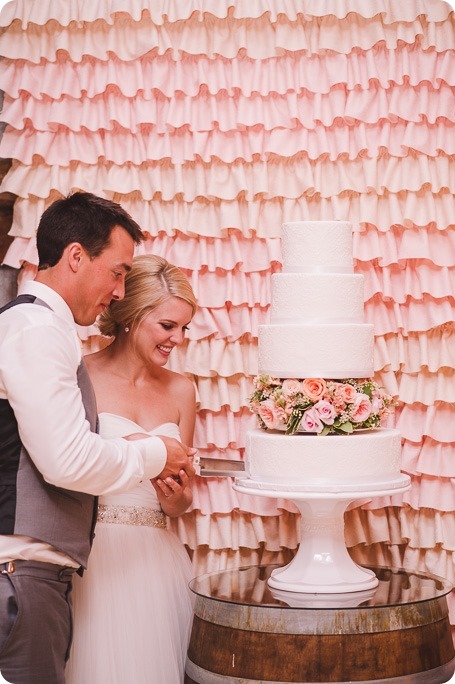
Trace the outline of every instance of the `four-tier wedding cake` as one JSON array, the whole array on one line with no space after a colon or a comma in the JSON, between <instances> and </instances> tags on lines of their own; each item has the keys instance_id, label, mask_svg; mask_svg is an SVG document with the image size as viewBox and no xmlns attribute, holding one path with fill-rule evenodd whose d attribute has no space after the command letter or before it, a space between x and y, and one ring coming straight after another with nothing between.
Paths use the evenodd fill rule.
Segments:
<instances>
[{"instance_id":1,"label":"four-tier wedding cake","mask_svg":"<svg viewBox=\"0 0 455 684\"><path fill-rule=\"evenodd\" d=\"M353 272L352 224L341 221L304 221L284 224L282 228L283 270L272 276L272 297L270 323L260 326L258 346L259 374L255 379L255 391L250 398L250 409L257 414L260 428L247 432L245 459L247 480L237 480L238 486L295 491L324 489L330 491L348 490L369 485L376 489L400 480L401 439L398 430L380 427L393 399L373 381L373 325L365 322L363 306L363 276Z\"/></svg>"}]
</instances>

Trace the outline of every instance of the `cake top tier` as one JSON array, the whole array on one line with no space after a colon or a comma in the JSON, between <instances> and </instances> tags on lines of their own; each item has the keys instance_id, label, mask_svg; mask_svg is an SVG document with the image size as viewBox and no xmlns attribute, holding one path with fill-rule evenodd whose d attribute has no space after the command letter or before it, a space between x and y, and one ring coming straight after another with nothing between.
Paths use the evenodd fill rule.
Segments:
<instances>
[{"instance_id":1,"label":"cake top tier","mask_svg":"<svg viewBox=\"0 0 455 684\"><path fill-rule=\"evenodd\" d=\"M344 221L301 221L295 222L283 223L281 241L283 264L283 272L292 273L353 273L352 223Z\"/></svg>"}]
</instances>

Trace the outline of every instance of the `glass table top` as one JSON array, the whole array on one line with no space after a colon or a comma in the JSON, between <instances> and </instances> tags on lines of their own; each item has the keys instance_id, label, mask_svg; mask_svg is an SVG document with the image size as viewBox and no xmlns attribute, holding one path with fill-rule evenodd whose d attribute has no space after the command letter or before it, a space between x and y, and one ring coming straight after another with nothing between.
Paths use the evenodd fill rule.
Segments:
<instances>
[{"instance_id":1,"label":"glass table top","mask_svg":"<svg viewBox=\"0 0 455 684\"><path fill-rule=\"evenodd\" d=\"M243 567L201 575L191 581L190 588L196 595L206 598L236 604L282 608L340 609L355 608L372 608L396 606L406 604L423 602L445 596L452 590L452 584L447 580L432 574L407 569L364 565L376 574L380 585L372 589L347 593L330 594L318 593L296 593L270 588L267 582L273 569L281 565L264 565Z\"/></svg>"}]
</instances>

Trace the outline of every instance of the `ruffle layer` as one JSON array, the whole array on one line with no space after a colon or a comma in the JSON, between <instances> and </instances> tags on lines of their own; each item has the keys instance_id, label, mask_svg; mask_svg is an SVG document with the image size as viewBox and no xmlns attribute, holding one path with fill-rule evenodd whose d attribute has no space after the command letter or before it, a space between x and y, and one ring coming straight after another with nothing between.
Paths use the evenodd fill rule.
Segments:
<instances>
[{"instance_id":1,"label":"ruffle layer","mask_svg":"<svg viewBox=\"0 0 455 684\"><path fill-rule=\"evenodd\" d=\"M455 552L455 534L454 515L453 511L447 513L429 509L424 509L416 511L406 507L400 510L400 520L403 539L408 541L408 550L419 550L423 552L427 550L430 554L436 552L444 550ZM453 577L453 569L450 574L442 573L435 573L448 578ZM420 567L416 565L413 567Z\"/></svg>"},{"instance_id":2,"label":"ruffle layer","mask_svg":"<svg viewBox=\"0 0 455 684\"><path fill-rule=\"evenodd\" d=\"M3 58L0 63L0 88L15 99L23 92L29 93L35 98L49 97L57 100L65 95L77 99L87 96L93 98L115 87L126 97L132 98L141 93L147 100L159 90L166 98L181 92L195 98L203 87L213 95L225 90L230 95L241 93L247 97L257 93L263 96L273 93L299 92L303 89L313 93L327 93L335 86L344 83L348 90L368 90L375 82L387 90L392 83L416 86L425 82L436 88L443 83L455 86L455 53L450 49L440 53L434 50L424 51L413 45L401 44L391 50L381 43L366 51L355 50L344 55L331 50L326 54L309 56L303 52L256 60L238 54L231 59L211 59L205 55L183 56L176 62L168 55L148 54L132 61L121 61L112 53L107 60L102 62L85 55L77 64L66 55L59 54L56 62L42 60L37 63Z\"/></svg>"},{"instance_id":3,"label":"ruffle layer","mask_svg":"<svg viewBox=\"0 0 455 684\"><path fill-rule=\"evenodd\" d=\"M214 272L220 269L228 271L238 270L247 273L263 271L276 267L281 261L281 250L279 238L260 238L248 239L234 231L228 237L222 238L190 237L180 233L171 236L161 233L152 239L148 239L136 248L136 255L151 253L164 257L171 263L185 270L189 264L194 271L206 270ZM38 257L34 238L27 238L17 237L13 242L4 263L14 268L21 268L24 263L38 264Z\"/></svg>"},{"instance_id":4,"label":"ruffle layer","mask_svg":"<svg viewBox=\"0 0 455 684\"><path fill-rule=\"evenodd\" d=\"M151 237L163 232L172 236L178 231L191 236L201 235L210 238L226 237L231 230L237 230L246 237L279 238L283 222L306 220L349 220L354 226L354 257L362 262L378 258L380 265L388 265L406 259L428 259L440 266L450 266L454 264L455 243L454 232L445 229L455 227L455 210L452 193L446 191L436 194L424 190L418 193L404 192L377 196L372 193L361 195L345 194L327 199L314 196L295 199L254 200L249 202L241 198L231 201L224 200L209 202L201 198L191 203L181 201L165 202L158 200L144 201L131 195L125 196L113 195L112 199L120 203ZM16 199L10 235L17 237L34 237L42 212L60 195L54 192L45 199ZM393 225L409 228L429 226L432 230L408 231L401 233L401 241L397 241L394 233L386 231Z\"/></svg>"},{"instance_id":5,"label":"ruffle layer","mask_svg":"<svg viewBox=\"0 0 455 684\"><path fill-rule=\"evenodd\" d=\"M193 441L196 448L204 448L213 447L219 449L237 449L245 447L245 438L246 430L257 428L257 421L255 416L247 409L242 409L236 414L228 410L223 407L219 413L213 413L209 411L199 411L196 418L195 432Z\"/></svg>"},{"instance_id":6,"label":"ruffle layer","mask_svg":"<svg viewBox=\"0 0 455 684\"><path fill-rule=\"evenodd\" d=\"M378 293L384 298L388 298L396 302L404 303L409 295L414 299L422 299L425 293L435 298L442 298L455 292L455 267L437 267L429 261L409 259L396 264L380 267L373 262L365 262L357 261L356 272L364 275L364 297L366 301Z\"/></svg>"},{"instance_id":7,"label":"ruffle layer","mask_svg":"<svg viewBox=\"0 0 455 684\"><path fill-rule=\"evenodd\" d=\"M130 162L138 166L147 161L169 160L172 164L182 164L189 161L201 161L208 163L215 159L230 164L240 159L250 162L256 159L266 159L273 155L291 158L303 151L312 161L323 156L333 161L342 158L353 160L360 156L375 157L385 151L392 156L403 157L412 152L421 153L431 157L438 156L441 152L448 155L455 154L454 126L441 119L435 124L405 122L401 121L395 123L383 122L379 125L360 123L352 126L342 125L326 128L321 125L312 130L298 127L292 129L278 128L268 131L259 126L242 131L238 130L225 133L219 130L190 132L186 128L160 134L155 132L152 127L144 126L139 134L117 127L109 131L74 132L62 127L57 131L36 131L29 125L21 131L6 126L0 144L0 155L5 158L13 158L31 166L36 156L50 165L66 166L72 161L80 161L87 164L110 162L120 165Z\"/></svg>"},{"instance_id":8,"label":"ruffle layer","mask_svg":"<svg viewBox=\"0 0 455 684\"><path fill-rule=\"evenodd\" d=\"M356 259L355 271L365 276L365 299L369 299L377 293L404 304L403 294L418 299L426 293L436 296L452 292L453 265L455 258L454 232L437 228L423 229L407 229L394 225L386 232L379 232L371 225L365 232L354 234L354 255ZM205 272L203 277L207 279L206 271L217 274L216 279L221 278L223 273L234 270L242 274L263 272L264 276L279 269L281 262L280 238L247 238L235 230L230 230L227 237L193 237L177 231L172 236L161 232L152 238L146 239L136 250L137 254L154 253L164 257L170 262L186 270L190 264L192 272ZM37 207L31 202L17 200L11 234L26 228L28 235L15 237L4 262L14 268L20 268L24 262L37 264L37 255L34 237L40 214L45 205Z\"/></svg>"},{"instance_id":9,"label":"ruffle layer","mask_svg":"<svg viewBox=\"0 0 455 684\"><path fill-rule=\"evenodd\" d=\"M194 550L204 547L220 551L229 549L229 553L237 552L243 549L258 549L262 544L268 552L279 552L283 547L296 549L296 542L299 538L298 530L298 522L292 514L285 514L278 516L258 516L234 511L229 514L221 514L209 516L197 512L189 513L173 518L170 522L171 529L177 533L183 543ZM225 565L219 569L227 569Z\"/></svg>"},{"instance_id":10,"label":"ruffle layer","mask_svg":"<svg viewBox=\"0 0 455 684\"><path fill-rule=\"evenodd\" d=\"M359 121L369 124L403 121L436 123L441 119L455 122L455 98L451 87L442 83L437 90L425 82L417 87L393 85L386 89L372 83L369 89L347 91L344 85L337 85L326 94L314 94L304 90L283 94L257 95L229 94L224 90L212 95L204 89L195 97L180 93L169 99L156 91L148 97L138 94L133 98L125 98L114 85L108 92L91 99L85 96L79 99L63 96L55 101L49 98L35 99L25 93L15 100L6 94L2 111L2 120L17 130L23 130L30 124L36 131L56 131L63 126L74 132L114 130L120 126L134 134L142 133L144 127L151 126L156 135L184 127L193 132L218 130L228 132L248 127L261 126L266 132L277 128L292 129L299 125L310 130L322 125L327 127L345 124L352 125Z\"/></svg>"},{"instance_id":11,"label":"ruffle layer","mask_svg":"<svg viewBox=\"0 0 455 684\"><path fill-rule=\"evenodd\" d=\"M383 301L378 294L365 303L365 321L374 324L375 335L385 335L391 332L401 332L405 334L411 332L423 332L435 327L454 320L454 314L455 300L452 298L435 300L427 295L417 301L410 298L403 305L389 301Z\"/></svg>"},{"instance_id":12,"label":"ruffle layer","mask_svg":"<svg viewBox=\"0 0 455 684\"><path fill-rule=\"evenodd\" d=\"M453 322L449 322L443 325L424 332L405 335L401 332L375 337L374 360L374 366L377 371L385 370L394 371L401 370L406 373L417 373L426 368L431 372L436 372L441 368L455 368L455 347L452 342L455 331Z\"/></svg>"},{"instance_id":13,"label":"ruffle layer","mask_svg":"<svg viewBox=\"0 0 455 684\"><path fill-rule=\"evenodd\" d=\"M378 217L366 225L366 229L362 232L355 232L353 236L353 252L359 272L364 268L363 262L370 262L377 259L378 265L383 268L397 265L401 268L407 268L408 262L412 259L412 265L419 269L425 262L431 268L431 264L441 267L451 268L454 264L455 250L455 240L454 231L450 229L446 230L441 223L431 223L427 229L416 229L411 221L402 218L400 222L392 223L387 231L385 222L380 221ZM389 195L392 200L388 207L394 206L393 216L389 215L392 221L397 218L395 201L399 199L400 195ZM429 198L422 195L422 203L426 204Z\"/></svg>"},{"instance_id":14,"label":"ruffle layer","mask_svg":"<svg viewBox=\"0 0 455 684\"><path fill-rule=\"evenodd\" d=\"M212 378L202 377L193 378L198 391L199 405L200 410L206 410L214 412L219 412L223 407L227 407L234 412L238 412L242 409L248 407L248 397L253 391L253 385L252 378L238 375L227 378L223 377Z\"/></svg>"},{"instance_id":15,"label":"ruffle layer","mask_svg":"<svg viewBox=\"0 0 455 684\"><path fill-rule=\"evenodd\" d=\"M67 26L72 22L93 22L101 18L108 24L112 24L126 14L129 20L139 22L145 13L157 26L167 22L185 21L192 16L202 22L208 14L220 19L225 17L254 19L267 14L271 22L278 22L284 14L290 22L311 16L323 18L327 15L326 8L322 8L320 0L305 0L301 2L293 0L181 0L177 3L170 0L137 0L126 7L124 0L111 0L104 2L89 0L65 0L57 3L53 0L42 0L38 3L29 3L24 0L17 0L13 5L8 4L2 10L0 17L0 26L7 26L14 21L20 21L23 29L29 24L45 25L51 18L63 26ZM333 5L331 15L343 20L350 13L355 13L365 18L371 18L380 13L385 24L400 21L411 22L422 14L432 21L444 21L451 11L448 3L434 3L429 0L410 0L404 7L396 6L386 0L369 0L368 6L361 0L337 0Z\"/></svg>"},{"instance_id":16,"label":"ruffle layer","mask_svg":"<svg viewBox=\"0 0 455 684\"><path fill-rule=\"evenodd\" d=\"M435 373L431 373L423 369L416 373L410 374L399 372L382 372L377 373L377 379L387 390L390 394L406 404L411 404L418 403L429 406L438 401L451 403L455 403L455 370L452 368L446 368Z\"/></svg>"},{"instance_id":17,"label":"ruffle layer","mask_svg":"<svg viewBox=\"0 0 455 684\"><path fill-rule=\"evenodd\" d=\"M423 475L419 477L411 475L411 481L412 485L410 490L402 495L403 503L408 505L415 510L424 508L428 508L448 513L454 510L455 487L453 479L445 479L438 476L434 477Z\"/></svg>"},{"instance_id":18,"label":"ruffle layer","mask_svg":"<svg viewBox=\"0 0 455 684\"><path fill-rule=\"evenodd\" d=\"M229 378L240 375L253 376L257 373L257 339L244 343L238 341L230 342L220 339L211 338L197 341L187 340L185 344L173 350L167 367L176 372L198 375L207 378L214 377Z\"/></svg>"},{"instance_id":19,"label":"ruffle layer","mask_svg":"<svg viewBox=\"0 0 455 684\"><path fill-rule=\"evenodd\" d=\"M348 54L355 48L367 50L380 43L393 50L401 43L418 44L421 49L435 48L439 52L451 49L454 43L454 29L450 21L435 22L422 15L409 22L384 23L380 13L368 19L353 13L347 22L328 15L305 20L300 17L293 23L283 14L275 24L265 15L255 18L234 19L230 16L224 19L206 18L203 22L195 15L182 22L154 24L146 14L136 23L124 17L111 26L100 18L88 24L74 22L63 27L52 21L42 26L31 24L25 33L20 22L14 22L7 27L2 37L2 56L12 59L24 59L36 63L42 59L55 62L60 51L67 53L74 62L80 62L85 54L106 61L112 53L125 61L136 59L152 51L161 55L170 50L173 59L178 60L183 52L192 55L204 54L212 59L220 57L231 59L241 52L253 59L265 59L287 52L305 51L307 55L321 54L335 46L338 53Z\"/></svg>"},{"instance_id":20,"label":"ruffle layer","mask_svg":"<svg viewBox=\"0 0 455 684\"><path fill-rule=\"evenodd\" d=\"M2 182L2 192L10 192L23 198L33 195L45 200L53 191L65 195L76 189L88 187L100 195L137 193L145 200L159 199L170 201L179 196L186 202L191 202L198 198L232 200L240 196L249 201L262 196L263 199L292 198L317 194L322 198L329 198L347 191L364 194L370 192L380 195L405 191L417 192L423 189L436 193L446 189L455 194L455 166L449 157L442 154L434 158L419 154L397 158L385 154L373 159L359 157L352 161L344 160L329 161L323 158L313 161L302 155L287 159L280 157L262 161L245 162L237 161L228 165L215 160L210 164L195 162L175 165L159 161L139 165L125 164L118 166L112 163L90 165L80 162L73 162L68 166L50 166L46 164L27 166L15 160Z\"/></svg>"},{"instance_id":21,"label":"ruffle layer","mask_svg":"<svg viewBox=\"0 0 455 684\"><path fill-rule=\"evenodd\" d=\"M416 443L421 443L424 437L428 437L437 442L448 443L455 442L455 421L453 421L453 406L443 402L436 402L433 406L427 406L420 404L405 405L396 409L396 427L401 433L404 439Z\"/></svg>"},{"instance_id":22,"label":"ruffle layer","mask_svg":"<svg viewBox=\"0 0 455 684\"><path fill-rule=\"evenodd\" d=\"M345 529L346 543L348 547L363 545L366 551L381 553L381 549L372 547L383 544L395 546L396 561L401 555L401 561L392 565L423 569L421 565L405 563L408 552L419 551L424 558L427 553L431 559L436 549L440 555L454 550L454 514L426 509L418 511L407 508L389 507L382 511L373 511L357 508L347 511L345 515ZM277 551L283 548L296 549L300 540L300 515L285 511L276 516L270 517L233 511L232 515L220 514L206 516L197 511L193 511L170 521L171 526L189 548L194 549L201 546L208 546L212 549L237 549L244 547L256 550L263 544L268 551ZM434 562L426 570L448 578L453 578L453 571L436 572ZM356 559L361 550L357 548L353 549ZM408 542L407 552L403 545ZM260 500L266 497L253 497ZM263 528L270 525L268 529Z\"/></svg>"},{"instance_id":23,"label":"ruffle layer","mask_svg":"<svg viewBox=\"0 0 455 684\"><path fill-rule=\"evenodd\" d=\"M455 444L451 443L440 443L435 441L428 437L424 437L421 444L404 440L402 447L401 459L402 469L408 473L416 475L421 474L428 475L437 478L455 478Z\"/></svg>"}]
</instances>

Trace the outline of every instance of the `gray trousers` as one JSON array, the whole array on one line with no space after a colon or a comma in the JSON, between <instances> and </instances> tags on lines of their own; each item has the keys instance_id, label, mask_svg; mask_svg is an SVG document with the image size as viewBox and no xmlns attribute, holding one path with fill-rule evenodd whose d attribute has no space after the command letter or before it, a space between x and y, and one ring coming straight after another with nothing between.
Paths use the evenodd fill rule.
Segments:
<instances>
[{"instance_id":1,"label":"gray trousers","mask_svg":"<svg viewBox=\"0 0 455 684\"><path fill-rule=\"evenodd\" d=\"M64 684L64 672L70 649L72 634L72 617L71 594L73 570L52 564L30 561L14 561L14 572L8 572L12 567L8 564L0 564L0 670L2 677L13 684Z\"/></svg>"}]
</instances>

